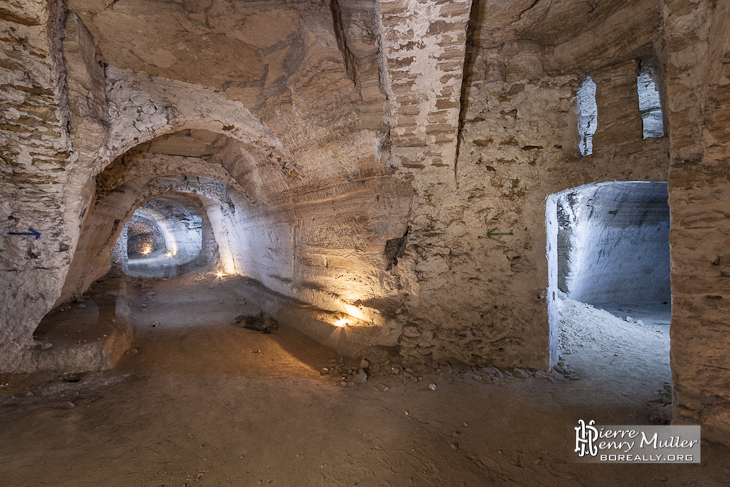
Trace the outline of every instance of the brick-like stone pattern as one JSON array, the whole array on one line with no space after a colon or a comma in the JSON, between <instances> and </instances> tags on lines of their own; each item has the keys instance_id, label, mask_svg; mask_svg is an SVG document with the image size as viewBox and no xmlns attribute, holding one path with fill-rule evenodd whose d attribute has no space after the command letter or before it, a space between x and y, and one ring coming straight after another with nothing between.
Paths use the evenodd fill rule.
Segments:
<instances>
[{"instance_id":1,"label":"brick-like stone pattern","mask_svg":"<svg viewBox=\"0 0 730 487\"><path fill-rule=\"evenodd\" d=\"M96 176L119 155L160 135L192 128L224 133L237 142L238 160L221 150L214 169L238 185L235 204L242 210L228 232L232 239L256 241L256 263L242 246L227 251L271 288L322 307L358 314L387 329L380 344L400 344L404 356L416 360L452 359L510 367L544 368L550 365L545 220L545 197L587 183L615 180L669 181L673 301L672 358L677 423L703 423L706 438L725 442L730 428L730 351L727 328L730 293L730 181L727 176L730 159L730 3L707 0L643 0L606 14L576 36L562 32L560 44L552 47L548 33L561 25L510 27L514 5L481 2L483 27L471 58L465 58L470 0L384 0L356 8L344 1L295 12L281 10L291 27L266 41L267 54L260 60L255 49L240 50L260 77L226 86L217 72L213 88L200 85L201 67L180 62L167 72L131 56L129 66L97 63L95 40L104 54L124 52L131 43L118 41L136 33L122 22L93 22L127 15L114 7L68 16L62 44L62 7L59 1L27 0L0 7L0 100L4 113L0 128L0 273L0 371L27 370L33 329L60 295L84 218L89 225ZM642 140L635 81L638 58L658 57L670 138ZM592 157L579 157L574 97L581 80L588 73L596 80L599 124ZM144 183L121 211L120 225L133 205L170 187ZM182 12L179 3L163 2L154 7L175 10L210 31L209 13ZM113 246L113 236L100 243L82 241L77 260ZM174 39L194 43L204 38L172 23L164 26ZM405 235L396 263L383 257L384 242ZM169 159L181 181L202 162ZM238 29L225 12L213 13L215 29ZM387 97L383 118L390 136L382 138L379 108L383 102L377 77ZM73 272L67 286L75 287L94 276ZM7 234L31 228L42 233L41 239ZM153 164L134 178L156 176ZM540 1L525 21L540 15ZM490 229L512 234L489 238ZM266 27L269 13L256 20ZM385 166L389 154L396 172Z\"/></svg>"},{"instance_id":2,"label":"brick-like stone pattern","mask_svg":"<svg viewBox=\"0 0 730 487\"><path fill-rule=\"evenodd\" d=\"M379 152L384 97L377 86L377 38L358 28L368 10L350 9L339 20L348 50L359 59L355 87L349 77L336 41L329 6L302 10L302 32L315 41L304 46L292 36L287 48L298 49L261 104L246 97L234 102L232 90L222 93L184 80L202 71L194 65L174 79L98 64L97 56L128 44L101 38L104 49L96 50L90 33L101 34L90 10L79 9L64 18L61 3L38 0L0 11L5 47L0 57L6 82L2 86L5 109L0 141L3 152L2 211L3 248L0 257L6 285L0 292L0 371L33 370L34 364L28 357L34 328L56 301L74 297L105 270L105 264L91 266L84 256L108 260L108 247L114 245L114 232L97 241L79 235L95 220L113 226L117 218L105 219L103 215L89 216L94 210L95 177L119 155L158 136L194 128L224 134L241 143L222 169L228 176L259 188L254 202L245 190L238 193L238 220L222 231L234 238L248 236L257 241L254 257L242 244L227 255L255 273L267 286L332 310L344 310L383 323L375 307L379 298L397 294L398 283L384 271L387 263L382 254L387 239L404 235L412 191L399 181L392 181ZM28 225L42 233L41 240L6 233L26 230ZM183 163L169 174L195 176L195 169ZM120 210L122 223L136 199ZM151 177L155 172L155 164L139 174ZM119 15L113 4L103 15ZM115 28L128 29L125 23L112 23ZM68 77L69 93L64 92L64 77ZM374 10L370 24L376 25ZM156 196L145 191L143 198Z\"/></svg>"},{"instance_id":3,"label":"brick-like stone pattern","mask_svg":"<svg viewBox=\"0 0 730 487\"><path fill-rule=\"evenodd\" d=\"M671 329L675 422L685 424L703 424L703 438L729 444L730 422L730 333L728 326L730 311L730 220L727 209L730 205L730 38L730 4L726 2L664 0L663 4L666 41L666 73L671 146L671 164L669 185L672 226L670 237L672 268L673 315Z\"/></svg>"},{"instance_id":4,"label":"brick-like stone pattern","mask_svg":"<svg viewBox=\"0 0 730 487\"><path fill-rule=\"evenodd\" d=\"M642 123L640 112L635 109L639 104L637 85L637 77L639 73L639 63L635 59L620 64L597 70L591 74L596 85L596 102L599 107L596 133L593 138L596 145L600 147L616 146L643 140Z\"/></svg>"},{"instance_id":5,"label":"brick-like stone pattern","mask_svg":"<svg viewBox=\"0 0 730 487\"><path fill-rule=\"evenodd\" d=\"M582 80L579 76L545 77L535 80L522 80L514 83L473 81L468 88L458 168L458 186L432 178L414 178L417 194L408 242L408 258L399 266L403 272L412 272L417 289L406 301L408 312L400 343L404 354L426 360L458 359L466 362L543 369L549 366L548 278L545 225L545 198L551 194L588 183L616 180L667 181L668 151L667 139L642 139L629 141L605 138L597 142L593 155L585 158L579 156L575 94ZM634 86L622 83L602 88L630 99ZM621 104L617 120L639 116L638 105ZM513 234L488 238L489 230ZM606 98L598 108L608 114Z\"/></svg>"},{"instance_id":6,"label":"brick-like stone pattern","mask_svg":"<svg viewBox=\"0 0 730 487\"><path fill-rule=\"evenodd\" d=\"M57 295L72 245L66 229L64 184L75 159L69 148L64 109L63 74L60 52L61 2L41 0L29 0L19 3L4 3L0 9L0 103L3 107L0 125L0 266L2 284L0 290L0 370L16 370L23 354L28 348L33 330ZM28 232L29 227L41 233L41 237L9 235L9 232Z\"/></svg>"},{"instance_id":7,"label":"brick-like stone pattern","mask_svg":"<svg viewBox=\"0 0 730 487\"><path fill-rule=\"evenodd\" d=\"M466 34L466 24L469 18L471 2L466 0L449 1L439 0L387 0L378 3L382 26L381 42L387 81L386 88L390 113L390 132L391 154L396 167L412 169L435 168L452 168L455 164Z\"/></svg>"}]
</instances>

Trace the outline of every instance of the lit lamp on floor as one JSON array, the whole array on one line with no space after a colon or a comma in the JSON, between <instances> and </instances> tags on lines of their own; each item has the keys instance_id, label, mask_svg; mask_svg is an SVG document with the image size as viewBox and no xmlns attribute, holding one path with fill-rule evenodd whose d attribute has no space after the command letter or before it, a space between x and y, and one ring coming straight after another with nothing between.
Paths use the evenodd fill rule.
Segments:
<instances>
[{"instance_id":1,"label":"lit lamp on floor","mask_svg":"<svg viewBox=\"0 0 730 487\"><path fill-rule=\"evenodd\" d=\"M329 317L328 321L334 326L336 330L344 329L350 326L356 325L357 319L354 318L342 312L337 312Z\"/></svg>"}]
</instances>

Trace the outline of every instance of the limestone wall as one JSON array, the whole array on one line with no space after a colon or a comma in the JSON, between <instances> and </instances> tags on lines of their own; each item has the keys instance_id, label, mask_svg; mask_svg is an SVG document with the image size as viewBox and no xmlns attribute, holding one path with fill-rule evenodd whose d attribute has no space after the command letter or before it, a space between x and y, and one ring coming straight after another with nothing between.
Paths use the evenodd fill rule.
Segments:
<instances>
[{"instance_id":1,"label":"limestone wall","mask_svg":"<svg viewBox=\"0 0 730 487\"><path fill-rule=\"evenodd\" d=\"M572 299L594 305L613 303L623 304L649 302L659 304L671 301L670 278L669 217L667 183L641 183L617 182L594 185L563 193L559 203L564 214L560 219L561 230L569 234L564 242L566 258L558 272L565 273L564 291ZM558 253L562 250L558 241Z\"/></svg>"},{"instance_id":2,"label":"limestone wall","mask_svg":"<svg viewBox=\"0 0 730 487\"><path fill-rule=\"evenodd\" d=\"M469 1L461 0L450 2L435 0L389 0L379 2L378 11L380 16L383 65L386 72L385 88L389 98L388 106L390 119L389 137L393 162L398 167L418 169L428 168L446 174L455 164L461 89L467 22L471 5Z\"/></svg>"},{"instance_id":3,"label":"limestone wall","mask_svg":"<svg viewBox=\"0 0 730 487\"><path fill-rule=\"evenodd\" d=\"M73 246L72 228L76 222L66 220L64 187L68 170L73 166L75 158L70 149L66 125L64 75L60 59L61 10L59 3L42 0L30 0L17 4L5 4L0 12L1 45L0 58L0 98L3 108L0 136L0 266L3 284L0 288L0 364L1 370L16 370L22 355L31 343L33 330L58 295ZM28 233L30 228L39 232L41 237L14 235L8 233Z\"/></svg>"},{"instance_id":4,"label":"limestone wall","mask_svg":"<svg viewBox=\"0 0 730 487\"><path fill-rule=\"evenodd\" d=\"M678 422L702 421L712 439L730 430L726 371L730 368L726 328L728 151L730 112L730 5L708 0L618 0L594 3L413 0L235 2L231 0L164 2L68 0L66 14L58 1L28 0L0 8L3 122L0 126L0 191L0 271L6 284L0 291L0 371L30 370L27 354L35 326L54 303L73 297L106 271L112 247L135 206L166 192L200 193L224 264L229 271L251 276L273 290L323 308L348 312L383 331L364 344L399 344L406 359L423 361L455 359L504 367L547 368L555 358L555 326L548 321L558 279L548 279L546 201L550 195L586 184L607 181L669 181L673 297L672 356ZM654 63L666 121L665 138L643 139L636 82L642 60ZM575 96L587 74L596 82L597 122L593 155L580 157ZM30 228L42 236L14 235Z\"/></svg>"},{"instance_id":5,"label":"limestone wall","mask_svg":"<svg viewBox=\"0 0 730 487\"><path fill-rule=\"evenodd\" d=\"M144 215L136 211L134 216L125 224L125 228L119 238L127 238L127 254L131 254L136 258L144 256L143 252L148 253L165 249L165 235L163 235L162 230L156 223L156 218L150 218L150 215Z\"/></svg>"},{"instance_id":6,"label":"limestone wall","mask_svg":"<svg viewBox=\"0 0 730 487\"><path fill-rule=\"evenodd\" d=\"M730 2L663 1L667 48L665 53L671 148L671 164L669 184L672 229L670 234L673 300L671 334L671 352L675 399L674 403L675 421L682 424L703 423L703 437L728 444L730 421L729 399L730 339L727 323L729 308L730 220L727 213L730 196L728 173L730 158Z\"/></svg>"},{"instance_id":7,"label":"limestone wall","mask_svg":"<svg viewBox=\"0 0 730 487\"><path fill-rule=\"evenodd\" d=\"M546 252L545 199L551 194L593 182L618 180L629 181L666 181L668 177L668 139L643 139L636 84L639 66L627 44L613 47L612 58L624 57L623 62L563 67L548 44L520 38L518 15L491 9L481 3L471 13L465 86L460 101L461 113L458 156L450 172L437 172L429 168L410 170L416 194L405 260L398 266L418 285L418 290L407 297L404 332L400 342L404 354L438 361L452 357L471 363L547 368L551 360L551 327L548 322L549 291ZM593 155L584 158L579 155L576 104L576 94L585 76L592 75L597 85L598 123ZM606 12L609 19L619 12Z\"/></svg>"},{"instance_id":8,"label":"limestone wall","mask_svg":"<svg viewBox=\"0 0 730 487\"><path fill-rule=\"evenodd\" d=\"M132 205L153 196L149 178L203 176L235 186L230 209L208 207L223 259L233 271L250 275L272 289L322 307L341 310L383 326L391 344L406 326L400 340L405 354L415 359L450 358L538 368L549 365L543 199L550 193L600 179L665 179L665 141L645 141L632 132L637 118L630 80L636 62L596 72L609 96L599 97L599 125L624 128L608 135L589 161L578 159L574 98L582 73L557 76L546 74L558 64L533 40L534 57L507 43L496 57L484 38L467 40L467 23L483 20L469 3L390 1L355 9L335 1L329 10L295 7L300 17L278 5L260 14L247 13L227 27L238 33L261 16L282 19L291 28L284 41L261 38L260 52L245 51L272 69L275 50L286 57L276 82L267 75L233 86L214 78L202 82L189 67L152 49L149 56L129 57L146 46L111 42L123 23L147 11L146 20L168 13L188 18L199 29L223 29L227 2L201 13L165 4L137 13L130 2L120 1L103 11L73 1L69 6L79 14L66 16L65 61L75 85L69 96L71 136L82 160L67 185L74 197L64 208L84 217L83 234L59 302L78 293L105 270L107 255ZM210 154L168 154L145 144L157 137L192 129L227 135L240 145L217 146L214 138L206 142ZM378 78L389 100L378 125L372 112L384 99L373 89L374 53L380 51ZM168 25L173 40L196 42L184 31ZM84 101L77 86L85 86L94 96ZM99 58L118 63L100 71ZM106 77L105 94L99 94L99 75ZM250 46L259 42L242 35L236 39ZM99 126L100 108L107 106L106 118ZM468 84L462 86L464 65L467 69Z\"/></svg>"}]
</instances>

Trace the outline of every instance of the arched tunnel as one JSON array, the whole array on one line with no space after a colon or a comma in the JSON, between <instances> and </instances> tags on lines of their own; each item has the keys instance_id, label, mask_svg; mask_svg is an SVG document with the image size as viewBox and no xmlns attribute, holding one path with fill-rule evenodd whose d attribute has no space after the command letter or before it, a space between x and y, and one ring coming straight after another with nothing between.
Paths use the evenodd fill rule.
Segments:
<instances>
[{"instance_id":1,"label":"arched tunnel","mask_svg":"<svg viewBox=\"0 0 730 487\"><path fill-rule=\"evenodd\" d=\"M566 485L639 484L724 485L730 438L730 215L730 36L730 2L709 0L20 0L0 4L0 427L0 485L144 485ZM686 460L611 469L584 464L590 432L609 424L682 435L701 433L700 450L673 454Z\"/></svg>"},{"instance_id":2,"label":"arched tunnel","mask_svg":"<svg viewBox=\"0 0 730 487\"><path fill-rule=\"evenodd\" d=\"M63 288L48 316L57 319L59 310L85 295L93 283L118 270L132 277L176 277L191 272L221 278L246 277L268 291L295 299L289 305L273 304L266 312L275 315L294 312L298 299L315 307L316 315L299 319L305 332L348 353L369 344L394 344L393 323L387 324L382 313L398 305L387 303L397 293L389 273L395 257L387 251L391 239L406 233L404 217L410 203L398 194L407 194L407 186L378 173L348 185L315 187L270 160L257 146L208 129L186 129L156 137L119 155L95 177L95 186ZM106 367L118 357L118 350L94 354L97 363L63 362L71 368ZM344 319L359 327L349 334L333 334L333 323ZM114 340L110 334L106 341L126 348L127 340ZM49 319L40 322L47 336ZM44 360L61 360L46 352ZM355 232L345 227L357 221ZM55 355L68 357L57 348Z\"/></svg>"},{"instance_id":3,"label":"arched tunnel","mask_svg":"<svg viewBox=\"0 0 730 487\"><path fill-rule=\"evenodd\" d=\"M115 245L111 251L113 264L121 265L124 272L132 276L173 276L214 263L218 262L218 249L205 208L199 198L182 195L169 195L149 200L136 209L129 221L125 224Z\"/></svg>"}]
</instances>

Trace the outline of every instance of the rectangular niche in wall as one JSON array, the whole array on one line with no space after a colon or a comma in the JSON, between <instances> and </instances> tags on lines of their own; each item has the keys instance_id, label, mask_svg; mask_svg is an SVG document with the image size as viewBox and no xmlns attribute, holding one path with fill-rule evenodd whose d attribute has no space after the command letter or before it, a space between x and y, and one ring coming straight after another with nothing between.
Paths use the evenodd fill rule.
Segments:
<instances>
[{"instance_id":1,"label":"rectangular niche in wall","mask_svg":"<svg viewBox=\"0 0 730 487\"><path fill-rule=\"evenodd\" d=\"M660 97L657 87L657 78L656 71L651 64L642 61L640 73L637 78L637 88L639 100L639 109L641 113L643 125L643 139L664 137L664 131L663 116Z\"/></svg>"},{"instance_id":2,"label":"rectangular niche in wall","mask_svg":"<svg viewBox=\"0 0 730 487\"><path fill-rule=\"evenodd\" d=\"M578 123L578 129L580 137L579 149L582 156L587 156L593 154L593 137L597 128L597 113L596 90L596 84L589 75L584 81L580 89L577 94L578 112L579 116Z\"/></svg>"}]
</instances>

